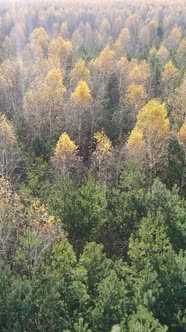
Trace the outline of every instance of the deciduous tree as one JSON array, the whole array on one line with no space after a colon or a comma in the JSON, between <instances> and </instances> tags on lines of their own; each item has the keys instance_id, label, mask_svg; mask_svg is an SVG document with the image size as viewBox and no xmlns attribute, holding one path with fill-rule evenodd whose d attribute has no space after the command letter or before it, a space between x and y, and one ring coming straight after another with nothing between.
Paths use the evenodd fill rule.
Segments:
<instances>
[{"instance_id":1,"label":"deciduous tree","mask_svg":"<svg viewBox=\"0 0 186 332\"><path fill-rule=\"evenodd\" d=\"M130 154L135 158L140 158L140 163L146 167L149 173L150 182L152 181L152 177L159 169L165 161L166 151L166 143L169 133L169 123L165 106L161 104L158 100L151 100L139 113L137 116L137 121L135 127L132 131L130 135L127 143L127 147Z\"/></svg>"}]
</instances>

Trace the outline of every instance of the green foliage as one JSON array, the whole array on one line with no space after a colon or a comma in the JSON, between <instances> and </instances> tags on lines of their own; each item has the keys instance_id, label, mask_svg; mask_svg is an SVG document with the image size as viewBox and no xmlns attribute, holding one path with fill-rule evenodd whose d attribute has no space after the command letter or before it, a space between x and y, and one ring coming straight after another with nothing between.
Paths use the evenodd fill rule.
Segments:
<instances>
[{"instance_id":1,"label":"green foliage","mask_svg":"<svg viewBox=\"0 0 186 332\"><path fill-rule=\"evenodd\" d=\"M41 1L15 1L19 6L11 6L12 1L2 0L0 7L0 61L0 110L1 114L0 151L0 332L186 332L186 261L185 257L186 239L186 85L185 67L186 51L185 24L185 0L141 1L91 1L81 0L77 2L65 0Z\"/></svg>"},{"instance_id":2,"label":"green foliage","mask_svg":"<svg viewBox=\"0 0 186 332\"><path fill-rule=\"evenodd\" d=\"M173 250L167 237L164 226L160 222L160 220L153 220L152 218L148 218L142 220L136 240L131 236L129 255L133 266L137 274L136 297L137 302L147 306L162 323L173 327L177 326L180 328L177 316L179 312L183 313L183 309L182 305L185 301L184 289L185 285L185 255L181 251L178 256Z\"/></svg>"},{"instance_id":3,"label":"green foliage","mask_svg":"<svg viewBox=\"0 0 186 332\"><path fill-rule=\"evenodd\" d=\"M91 241L97 237L106 219L106 213L107 203L105 189L100 186L93 177L89 175L82 183L80 187L76 189L69 178L63 175L62 175L56 185L49 201L53 214L63 220L64 226L69 236L70 240L74 246L77 253L82 250L82 246L86 240Z\"/></svg>"},{"instance_id":4,"label":"green foliage","mask_svg":"<svg viewBox=\"0 0 186 332\"><path fill-rule=\"evenodd\" d=\"M49 161L48 160L51 152L51 141L49 137L43 132L43 133L37 135L33 138L32 143L32 150L33 156L34 158L41 157L45 160Z\"/></svg>"},{"instance_id":5,"label":"green foliage","mask_svg":"<svg viewBox=\"0 0 186 332\"><path fill-rule=\"evenodd\" d=\"M45 161L40 157L37 157L35 161L30 167L30 168L27 173L26 180L20 184L20 192L23 197L27 200L32 201L34 197L38 199L43 199L47 196L50 184L48 177L49 175L47 162Z\"/></svg>"},{"instance_id":6,"label":"green foliage","mask_svg":"<svg viewBox=\"0 0 186 332\"><path fill-rule=\"evenodd\" d=\"M158 320L153 317L152 313L148 311L145 307L140 306L137 308L137 312L135 312L131 315L129 316L127 324L127 331L132 332L137 332L135 331L142 332L165 332L169 329L165 326L162 326L158 321Z\"/></svg>"}]
</instances>

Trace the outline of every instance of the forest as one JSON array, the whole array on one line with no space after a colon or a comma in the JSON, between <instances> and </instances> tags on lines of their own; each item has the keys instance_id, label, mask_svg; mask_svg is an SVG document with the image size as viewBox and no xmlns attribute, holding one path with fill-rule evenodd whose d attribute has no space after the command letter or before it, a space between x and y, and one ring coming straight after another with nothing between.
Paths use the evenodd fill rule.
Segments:
<instances>
[{"instance_id":1,"label":"forest","mask_svg":"<svg viewBox=\"0 0 186 332\"><path fill-rule=\"evenodd\" d=\"M0 332L186 332L186 91L186 0L23 0L0 0Z\"/></svg>"}]
</instances>

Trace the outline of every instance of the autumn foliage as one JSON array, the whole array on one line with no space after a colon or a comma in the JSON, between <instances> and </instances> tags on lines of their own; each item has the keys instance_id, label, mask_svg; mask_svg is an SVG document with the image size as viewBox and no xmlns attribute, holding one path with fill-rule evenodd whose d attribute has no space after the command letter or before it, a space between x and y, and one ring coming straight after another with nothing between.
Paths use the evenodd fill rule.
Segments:
<instances>
[{"instance_id":1,"label":"autumn foliage","mask_svg":"<svg viewBox=\"0 0 186 332\"><path fill-rule=\"evenodd\" d=\"M185 250L186 246L186 27L186 0L181 0L73 0L0 0L0 237L0 332L184 332L186 328L185 308L186 270Z\"/></svg>"}]
</instances>

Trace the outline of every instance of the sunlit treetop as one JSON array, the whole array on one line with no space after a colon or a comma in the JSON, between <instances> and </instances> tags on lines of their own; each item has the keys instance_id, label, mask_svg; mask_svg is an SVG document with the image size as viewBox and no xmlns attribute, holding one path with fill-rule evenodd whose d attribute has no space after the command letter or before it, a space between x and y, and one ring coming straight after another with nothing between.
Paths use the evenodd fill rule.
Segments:
<instances>
[{"instance_id":1,"label":"sunlit treetop","mask_svg":"<svg viewBox=\"0 0 186 332\"><path fill-rule=\"evenodd\" d=\"M116 65L120 75L125 74L123 75L128 75L130 67L130 64L127 58L128 57L121 57L119 61L118 61Z\"/></svg>"},{"instance_id":2,"label":"sunlit treetop","mask_svg":"<svg viewBox=\"0 0 186 332\"><path fill-rule=\"evenodd\" d=\"M156 55L157 51L155 47L151 47L149 51L150 56L154 57Z\"/></svg>"},{"instance_id":3,"label":"sunlit treetop","mask_svg":"<svg viewBox=\"0 0 186 332\"><path fill-rule=\"evenodd\" d=\"M139 84L140 84L146 81L150 76L150 69L149 64L148 64L144 61L143 60L140 64L136 64L131 71L129 76L131 81L136 83Z\"/></svg>"},{"instance_id":4,"label":"sunlit treetop","mask_svg":"<svg viewBox=\"0 0 186 332\"><path fill-rule=\"evenodd\" d=\"M138 29L139 23L139 19L137 14L136 13L131 15L127 18L126 25L129 29L131 33L132 36L134 32L135 34L137 27Z\"/></svg>"},{"instance_id":5,"label":"sunlit treetop","mask_svg":"<svg viewBox=\"0 0 186 332\"><path fill-rule=\"evenodd\" d=\"M101 23L100 27L100 31L103 33L108 34L110 33L110 28L111 30L110 24L108 20L109 19L104 18Z\"/></svg>"},{"instance_id":6,"label":"sunlit treetop","mask_svg":"<svg viewBox=\"0 0 186 332\"><path fill-rule=\"evenodd\" d=\"M34 44L38 44L43 48L45 48L49 40L48 36L45 30L43 29L45 28L40 27L38 28L37 28L31 33L30 37L30 41Z\"/></svg>"},{"instance_id":7,"label":"sunlit treetop","mask_svg":"<svg viewBox=\"0 0 186 332\"><path fill-rule=\"evenodd\" d=\"M167 46L169 49L173 49L177 47L181 39L182 34L180 28L176 26L175 26L170 33L166 42Z\"/></svg>"},{"instance_id":8,"label":"sunlit treetop","mask_svg":"<svg viewBox=\"0 0 186 332\"><path fill-rule=\"evenodd\" d=\"M127 50L127 46L130 40L130 34L128 28L123 28L120 33L118 38L115 43L115 48L118 52L121 51L125 50L125 51Z\"/></svg>"},{"instance_id":9,"label":"sunlit treetop","mask_svg":"<svg viewBox=\"0 0 186 332\"><path fill-rule=\"evenodd\" d=\"M72 70L71 73L71 80L72 84L74 82L79 82L77 81L82 80L87 81L88 80L90 76L90 72L88 68L87 68L84 60L80 59L76 64Z\"/></svg>"},{"instance_id":10,"label":"sunlit treetop","mask_svg":"<svg viewBox=\"0 0 186 332\"><path fill-rule=\"evenodd\" d=\"M49 44L48 51L48 56L49 60L53 60L54 62L54 64L57 60L64 65L66 64L67 59L69 55L72 50L72 45L71 41L67 40L65 40L60 36L59 36L56 38L51 40Z\"/></svg>"},{"instance_id":11,"label":"sunlit treetop","mask_svg":"<svg viewBox=\"0 0 186 332\"><path fill-rule=\"evenodd\" d=\"M102 132L98 132L93 135L95 136L93 136L96 141L96 149L94 153L95 154L103 154L107 155L111 154L112 147L112 143L111 142L103 130Z\"/></svg>"},{"instance_id":12,"label":"sunlit treetop","mask_svg":"<svg viewBox=\"0 0 186 332\"><path fill-rule=\"evenodd\" d=\"M162 139L167 136L167 135L169 131L169 121L167 117L167 112L165 106L166 105L161 104L158 100L154 99L144 106L137 116L137 120L136 127L140 129L142 131L143 135L148 134L155 136L153 135L158 135L158 139Z\"/></svg>"},{"instance_id":13,"label":"sunlit treetop","mask_svg":"<svg viewBox=\"0 0 186 332\"><path fill-rule=\"evenodd\" d=\"M62 38L67 39L68 39L69 35L68 26L67 21L66 21L61 24L60 33L62 37Z\"/></svg>"},{"instance_id":14,"label":"sunlit treetop","mask_svg":"<svg viewBox=\"0 0 186 332\"><path fill-rule=\"evenodd\" d=\"M81 46L83 42L83 38L77 28L74 32L73 31L71 42L72 40L73 49L78 49L79 47L80 44Z\"/></svg>"},{"instance_id":15,"label":"sunlit treetop","mask_svg":"<svg viewBox=\"0 0 186 332\"><path fill-rule=\"evenodd\" d=\"M131 104L132 105L140 108L144 105L146 97L145 89L144 89L143 85L133 84L131 84L128 88L127 92L127 96Z\"/></svg>"},{"instance_id":16,"label":"sunlit treetop","mask_svg":"<svg viewBox=\"0 0 186 332\"><path fill-rule=\"evenodd\" d=\"M177 49L176 54L176 58L177 62L180 67L184 67L186 64L186 38L183 38L180 43Z\"/></svg>"},{"instance_id":17,"label":"sunlit treetop","mask_svg":"<svg viewBox=\"0 0 186 332\"><path fill-rule=\"evenodd\" d=\"M7 119L5 115L0 115L0 145L4 145L4 149L5 147L5 145L14 145L16 141L16 139L13 126L11 122Z\"/></svg>"},{"instance_id":18,"label":"sunlit treetop","mask_svg":"<svg viewBox=\"0 0 186 332\"><path fill-rule=\"evenodd\" d=\"M143 134L136 126L132 131L127 142L127 146L129 150L130 149L135 156L139 155L139 156L143 153L145 145L145 141L143 137Z\"/></svg>"},{"instance_id":19,"label":"sunlit treetop","mask_svg":"<svg viewBox=\"0 0 186 332\"><path fill-rule=\"evenodd\" d=\"M149 27L147 26L143 26L140 31L139 38L139 39L143 46L148 45L150 41L150 34Z\"/></svg>"},{"instance_id":20,"label":"sunlit treetop","mask_svg":"<svg viewBox=\"0 0 186 332\"><path fill-rule=\"evenodd\" d=\"M79 102L90 102L92 98L91 95L90 90L86 82L87 81L81 80L80 80L73 93L72 94L72 99L73 99Z\"/></svg>"},{"instance_id":21,"label":"sunlit treetop","mask_svg":"<svg viewBox=\"0 0 186 332\"><path fill-rule=\"evenodd\" d=\"M165 64L167 61L169 57L169 52L167 48L164 46L162 44L156 54L156 56L160 61L162 64Z\"/></svg>"},{"instance_id":22,"label":"sunlit treetop","mask_svg":"<svg viewBox=\"0 0 186 332\"><path fill-rule=\"evenodd\" d=\"M115 55L114 51L109 48L109 46L106 46L102 51L98 57L92 62L96 69L97 69L103 72L108 72L112 69L113 65L114 53Z\"/></svg>"},{"instance_id":23,"label":"sunlit treetop","mask_svg":"<svg viewBox=\"0 0 186 332\"><path fill-rule=\"evenodd\" d=\"M54 156L61 159L62 160L64 160L70 157L70 158L75 157L73 158L78 158L77 154L78 152L78 148L75 143L71 140L67 133L63 133L60 137L58 141L54 150Z\"/></svg>"},{"instance_id":24,"label":"sunlit treetop","mask_svg":"<svg viewBox=\"0 0 186 332\"><path fill-rule=\"evenodd\" d=\"M143 76L143 75L139 67L140 66L135 66L132 70L130 74L130 78L132 82L133 80L137 81L141 81L141 80Z\"/></svg>"},{"instance_id":25,"label":"sunlit treetop","mask_svg":"<svg viewBox=\"0 0 186 332\"><path fill-rule=\"evenodd\" d=\"M177 136L178 138L179 143L186 149L186 120L182 125L179 131Z\"/></svg>"},{"instance_id":26,"label":"sunlit treetop","mask_svg":"<svg viewBox=\"0 0 186 332\"><path fill-rule=\"evenodd\" d=\"M63 86L62 79L62 75L60 70L58 69L53 69L49 71L47 75L46 80L45 82L47 86L51 89L57 91L55 90L61 89L61 93L63 93L65 91L65 87Z\"/></svg>"},{"instance_id":27,"label":"sunlit treetop","mask_svg":"<svg viewBox=\"0 0 186 332\"><path fill-rule=\"evenodd\" d=\"M141 167L143 167L147 171L149 178L150 184L152 181L153 173L157 171L165 162L164 158L167 153L167 140L169 136L170 130L170 126L165 106L158 101L159 100L154 99L147 103L137 115L137 120L136 124L134 128L131 132L127 144L127 149L129 156L139 161Z\"/></svg>"},{"instance_id":28,"label":"sunlit treetop","mask_svg":"<svg viewBox=\"0 0 186 332\"><path fill-rule=\"evenodd\" d=\"M170 79L175 77L176 72L177 74L177 69L174 65L171 60L167 63L166 64L164 68L163 75L162 74L163 80L165 80Z\"/></svg>"}]
</instances>

